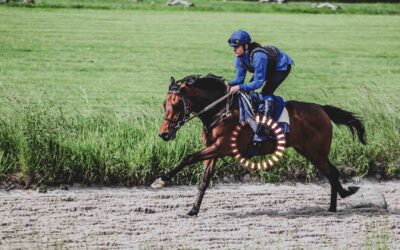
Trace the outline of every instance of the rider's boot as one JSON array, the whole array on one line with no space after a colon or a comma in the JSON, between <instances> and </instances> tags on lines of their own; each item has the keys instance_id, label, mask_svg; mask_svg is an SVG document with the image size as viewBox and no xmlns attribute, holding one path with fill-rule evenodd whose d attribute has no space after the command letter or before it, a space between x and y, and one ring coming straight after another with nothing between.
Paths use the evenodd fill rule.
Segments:
<instances>
[{"instance_id":1,"label":"rider's boot","mask_svg":"<svg viewBox=\"0 0 400 250\"><path fill-rule=\"evenodd\" d=\"M273 107L273 97L271 96L264 96L264 101L265 107L264 114L267 118L272 117Z\"/></svg>"},{"instance_id":2,"label":"rider's boot","mask_svg":"<svg viewBox=\"0 0 400 250\"><path fill-rule=\"evenodd\" d=\"M256 132L251 141L247 151L247 157L250 158L256 155L258 155L260 150L262 146L262 142L270 133L269 129L264 126L264 124L259 124L256 129ZM272 117L273 107L273 97L271 96L264 96L264 112L263 114L267 119Z\"/></svg>"},{"instance_id":3,"label":"rider's boot","mask_svg":"<svg viewBox=\"0 0 400 250\"><path fill-rule=\"evenodd\" d=\"M264 96L264 112L263 114L267 119L272 118L273 106L273 97L271 96ZM264 135L269 135L270 133L269 129L267 128L262 124L261 123L257 129L257 134Z\"/></svg>"}]
</instances>

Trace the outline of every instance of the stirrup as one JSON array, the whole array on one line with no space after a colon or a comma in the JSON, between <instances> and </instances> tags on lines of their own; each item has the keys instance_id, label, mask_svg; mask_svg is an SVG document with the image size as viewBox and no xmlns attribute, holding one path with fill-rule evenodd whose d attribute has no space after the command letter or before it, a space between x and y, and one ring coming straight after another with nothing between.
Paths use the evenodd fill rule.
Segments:
<instances>
[{"instance_id":1,"label":"stirrup","mask_svg":"<svg viewBox=\"0 0 400 250\"><path fill-rule=\"evenodd\" d=\"M259 124L256 130L256 134L262 136L269 136L271 134L271 130L263 124Z\"/></svg>"},{"instance_id":2,"label":"stirrup","mask_svg":"<svg viewBox=\"0 0 400 250\"><path fill-rule=\"evenodd\" d=\"M246 153L245 157L250 159L251 158L258 155L262 146L262 142L260 141L251 141L247 150Z\"/></svg>"}]
</instances>

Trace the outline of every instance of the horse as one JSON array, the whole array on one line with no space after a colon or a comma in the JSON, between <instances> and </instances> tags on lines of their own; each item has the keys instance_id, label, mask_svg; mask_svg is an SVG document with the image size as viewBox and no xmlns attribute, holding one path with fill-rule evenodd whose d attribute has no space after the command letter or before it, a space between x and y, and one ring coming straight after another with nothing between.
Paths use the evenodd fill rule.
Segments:
<instances>
[{"instance_id":1,"label":"horse","mask_svg":"<svg viewBox=\"0 0 400 250\"><path fill-rule=\"evenodd\" d=\"M180 163L152 183L152 188L161 188L186 166L202 161L204 162L204 172L195 202L187 215L193 216L198 214L206 190L214 173L217 160L229 156L233 157L230 139L235 128L239 123L239 108L236 94L217 103L215 101L229 94L229 88L222 77L211 75L201 77L197 75L190 75L178 81L171 77L167 94L163 104L164 112L163 121L159 130L159 135L165 142L175 139L178 129L183 126L186 122L194 117L198 117L203 124L202 141L205 147L197 152L184 157ZM359 188L355 186L345 189L339 180L340 174L337 168L329 159L329 155L333 131L332 122L338 125L343 125L349 128L353 135L356 130L359 141L366 145L366 134L363 122L358 116L351 112L329 105L322 105L291 100L287 101L285 105L288 111L290 124L290 131L286 136L286 147L291 147L308 160L329 180L331 191L329 212L337 212L337 194L343 199L357 192ZM249 127L245 127L237 138L238 150L243 154L251 140L253 132ZM275 149L276 141L268 140L263 143L258 155L271 154ZM190 117L191 113L195 116Z\"/></svg>"}]
</instances>

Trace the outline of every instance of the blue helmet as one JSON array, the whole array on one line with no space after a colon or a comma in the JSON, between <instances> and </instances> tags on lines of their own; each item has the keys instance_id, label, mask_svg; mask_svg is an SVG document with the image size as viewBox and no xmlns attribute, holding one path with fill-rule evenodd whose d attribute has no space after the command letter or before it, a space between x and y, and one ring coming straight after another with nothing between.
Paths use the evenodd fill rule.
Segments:
<instances>
[{"instance_id":1,"label":"blue helmet","mask_svg":"<svg viewBox=\"0 0 400 250\"><path fill-rule=\"evenodd\" d=\"M234 32L229 39L228 42L230 46L235 47L237 46L251 43L251 38L248 32L247 32L243 30L238 30Z\"/></svg>"}]
</instances>

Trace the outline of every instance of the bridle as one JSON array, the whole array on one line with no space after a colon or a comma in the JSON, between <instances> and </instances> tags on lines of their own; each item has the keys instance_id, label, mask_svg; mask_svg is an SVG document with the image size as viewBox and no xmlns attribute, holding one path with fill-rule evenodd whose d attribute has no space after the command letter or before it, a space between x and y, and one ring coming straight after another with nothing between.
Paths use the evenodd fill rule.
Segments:
<instances>
[{"instance_id":1,"label":"bridle","mask_svg":"<svg viewBox=\"0 0 400 250\"><path fill-rule=\"evenodd\" d=\"M200 116L208 111L224 100L232 96L232 94L228 93L223 96L210 104L197 113L193 111L190 111L188 108L187 102L185 98L179 91L174 90L172 91L168 91L167 95L168 94L171 94L178 95L183 104L184 109L184 113L183 117L180 121L179 118L180 114L176 120L175 118L175 120L165 116L163 116L163 119L173 124L177 124L173 127L174 131L181 127L186 123L193 119L193 118L198 117L200 118ZM222 114L208 126L208 129L205 125L204 127L207 133L217 122L218 122L223 120L231 115L230 108L230 106L232 102L232 100L228 100L225 112ZM193 114L193 116L189 115Z\"/></svg>"},{"instance_id":2,"label":"bridle","mask_svg":"<svg viewBox=\"0 0 400 250\"><path fill-rule=\"evenodd\" d=\"M179 120L180 113L178 116L175 120L165 116L163 116L163 120L165 120L173 124L177 124L172 128L175 130L179 128L184 125L187 121L191 120L192 118L197 116L197 114L196 113L192 111L192 112L189 111L187 103L183 95L178 91L168 91L167 95L168 94L173 94L179 96L181 101L182 101L184 109L184 114L182 120ZM192 113L196 116L190 117L190 116L191 112Z\"/></svg>"}]
</instances>

